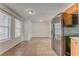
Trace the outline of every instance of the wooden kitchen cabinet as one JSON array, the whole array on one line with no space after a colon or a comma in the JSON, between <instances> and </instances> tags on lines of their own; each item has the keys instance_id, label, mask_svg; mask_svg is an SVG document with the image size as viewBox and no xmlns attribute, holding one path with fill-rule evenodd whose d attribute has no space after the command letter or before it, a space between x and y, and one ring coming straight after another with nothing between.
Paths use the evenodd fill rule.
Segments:
<instances>
[{"instance_id":1,"label":"wooden kitchen cabinet","mask_svg":"<svg viewBox=\"0 0 79 59\"><path fill-rule=\"evenodd\" d=\"M79 8L77 8L78 4L79 3L73 3L75 4L71 4L73 5L71 6L63 12L70 14L71 14Z\"/></svg>"},{"instance_id":2,"label":"wooden kitchen cabinet","mask_svg":"<svg viewBox=\"0 0 79 59\"><path fill-rule=\"evenodd\" d=\"M72 15L67 13L63 13L63 18L64 24L65 26L70 25L72 25Z\"/></svg>"},{"instance_id":3,"label":"wooden kitchen cabinet","mask_svg":"<svg viewBox=\"0 0 79 59\"><path fill-rule=\"evenodd\" d=\"M79 56L79 52L78 54L79 50L79 47L77 46L72 46L73 48L72 47L72 52L71 56Z\"/></svg>"},{"instance_id":4,"label":"wooden kitchen cabinet","mask_svg":"<svg viewBox=\"0 0 79 59\"><path fill-rule=\"evenodd\" d=\"M79 23L79 2L78 4L78 25Z\"/></svg>"},{"instance_id":5,"label":"wooden kitchen cabinet","mask_svg":"<svg viewBox=\"0 0 79 59\"><path fill-rule=\"evenodd\" d=\"M79 40L73 39L71 39L71 56L79 56Z\"/></svg>"},{"instance_id":6,"label":"wooden kitchen cabinet","mask_svg":"<svg viewBox=\"0 0 79 59\"><path fill-rule=\"evenodd\" d=\"M77 9L79 12L78 5L76 2L75 4L71 4L73 5L71 6L63 12L63 16L61 17L63 17L63 21L65 26L69 26L73 25L72 20L72 13L73 15L75 11L76 13ZM77 21L78 22L79 24L79 21Z\"/></svg>"}]
</instances>

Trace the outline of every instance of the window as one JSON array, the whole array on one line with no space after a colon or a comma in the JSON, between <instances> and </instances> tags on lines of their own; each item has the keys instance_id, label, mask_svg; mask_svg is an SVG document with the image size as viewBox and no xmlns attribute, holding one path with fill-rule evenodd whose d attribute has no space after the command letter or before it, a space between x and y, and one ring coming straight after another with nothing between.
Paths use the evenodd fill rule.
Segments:
<instances>
[{"instance_id":1,"label":"window","mask_svg":"<svg viewBox=\"0 0 79 59\"><path fill-rule=\"evenodd\" d=\"M3 40L8 40L10 37L10 24L11 16L2 11L1 13L0 11L0 41Z\"/></svg>"},{"instance_id":2,"label":"window","mask_svg":"<svg viewBox=\"0 0 79 59\"><path fill-rule=\"evenodd\" d=\"M16 19L15 20L15 37L21 37L21 24L22 24L20 20Z\"/></svg>"}]
</instances>

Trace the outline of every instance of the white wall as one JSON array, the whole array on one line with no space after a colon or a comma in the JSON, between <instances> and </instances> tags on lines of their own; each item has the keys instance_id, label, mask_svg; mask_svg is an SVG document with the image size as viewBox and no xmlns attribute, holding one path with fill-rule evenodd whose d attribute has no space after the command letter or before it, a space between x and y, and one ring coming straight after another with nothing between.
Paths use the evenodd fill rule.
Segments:
<instances>
[{"instance_id":1,"label":"white wall","mask_svg":"<svg viewBox=\"0 0 79 59\"><path fill-rule=\"evenodd\" d=\"M15 38L15 34L14 36L15 32L14 34L15 31L13 29L15 28L14 25L15 27L14 23L15 25L14 20L14 16L15 16L19 17L13 12L10 11L12 10L10 10L6 7L4 5L0 4L0 8L6 11L11 13L12 17L12 24L11 22L12 25L11 30L12 28L11 32L12 32L10 40L4 42L0 42L0 54L4 53L5 52L9 49L13 47L22 41L22 37L18 38Z\"/></svg>"},{"instance_id":2,"label":"white wall","mask_svg":"<svg viewBox=\"0 0 79 59\"><path fill-rule=\"evenodd\" d=\"M49 37L49 22L32 22L32 37Z\"/></svg>"},{"instance_id":3,"label":"white wall","mask_svg":"<svg viewBox=\"0 0 79 59\"><path fill-rule=\"evenodd\" d=\"M25 21L24 24L24 40L29 41L27 40L31 40L32 36L32 25L31 21Z\"/></svg>"},{"instance_id":4,"label":"white wall","mask_svg":"<svg viewBox=\"0 0 79 59\"><path fill-rule=\"evenodd\" d=\"M52 25L50 20L49 25L49 37L51 40L51 25Z\"/></svg>"},{"instance_id":5,"label":"white wall","mask_svg":"<svg viewBox=\"0 0 79 59\"><path fill-rule=\"evenodd\" d=\"M32 37L47 37L51 38L51 22L37 22L25 21L24 24L24 40L29 41L27 40L31 40Z\"/></svg>"}]
</instances>

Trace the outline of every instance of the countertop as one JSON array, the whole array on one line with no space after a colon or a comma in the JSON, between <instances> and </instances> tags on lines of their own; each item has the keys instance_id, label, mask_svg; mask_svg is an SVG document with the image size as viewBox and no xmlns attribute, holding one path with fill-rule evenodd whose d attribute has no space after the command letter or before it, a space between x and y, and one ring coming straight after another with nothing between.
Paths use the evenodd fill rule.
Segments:
<instances>
[{"instance_id":1,"label":"countertop","mask_svg":"<svg viewBox=\"0 0 79 59\"><path fill-rule=\"evenodd\" d=\"M77 37L70 37L70 38L75 40L79 40L79 36Z\"/></svg>"}]
</instances>

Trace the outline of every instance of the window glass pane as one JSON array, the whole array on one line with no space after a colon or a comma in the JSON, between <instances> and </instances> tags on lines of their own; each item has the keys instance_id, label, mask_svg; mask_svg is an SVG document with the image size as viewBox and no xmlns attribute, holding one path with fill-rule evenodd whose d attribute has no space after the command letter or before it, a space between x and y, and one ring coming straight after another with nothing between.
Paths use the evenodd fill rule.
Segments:
<instances>
[{"instance_id":1,"label":"window glass pane","mask_svg":"<svg viewBox=\"0 0 79 59\"><path fill-rule=\"evenodd\" d=\"M5 38L8 39L8 33L4 33L4 40Z\"/></svg>"},{"instance_id":2,"label":"window glass pane","mask_svg":"<svg viewBox=\"0 0 79 59\"><path fill-rule=\"evenodd\" d=\"M20 29L16 29L15 36L17 37L21 35L21 30Z\"/></svg>"},{"instance_id":3,"label":"window glass pane","mask_svg":"<svg viewBox=\"0 0 79 59\"><path fill-rule=\"evenodd\" d=\"M0 25L3 26L8 26L9 19L8 15L4 14L0 12Z\"/></svg>"},{"instance_id":4,"label":"window glass pane","mask_svg":"<svg viewBox=\"0 0 79 59\"><path fill-rule=\"evenodd\" d=\"M17 19L15 19L15 37L20 37L21 35L21 21Z\"/></svg>"},{"instance_id":5,"label":"window glass pane","mask_svg":"<svg viewBox=\"0 0 79 59\"><path fill-rule=\"evenodd\" d=\"M3 15L0 11L0 26L3 25L5 24L2 22L4 22L3 17Z\"/></svg>"},{"instance_id":6,"label":"window glass pane","mask_svg":"<svg viewBox=\"0 0 79 59\"><path fill-rule=\"evenodd\" d=\"M0 40L9 39L10 37L10 26L11 16L5 13L0 12Z\"/></svg>"},{"instance_id":7,"label":"window glass pane","mask_svg":"<svg viewBox=\"0 0 79 59\"><path fill-rule=\"evenodd\" d=\"M5 24L3 25L8 26L9 25L8 21L9 22L8 16L6 14L4 17L4 22Z\"/></svg>"},{"instance_id":8,"label":"window glass pane","mask_svg":"<svg viewBox=\"0 0 79 59\"><path fill-rule=\"evenodd\" d=\"M4 33L8 33L8 28L4 28Z\"/></svg>"},{"instance_id":9,"label":"window glass pane","mask_svg":"<svg viewBox=\"0 0 79 59\"><path fill-rule=\"evenodd\" d=\"M8 28L2 27L0 27L0 39L7 39L8 37Z\"/></svg>"},{"instance_id":10,"label":"window glass pane","mask_svg":"<svg viewBox=\"0 0 79 59\"><path fill-rule=\"evenodd\" d=\"M16 28L21 28L21 21L20 21L16 19L15 21L16 23Z\"/></svg>"},{"instance_id":11,"label":"window glass pane","mask_svg":"<svg viewBox=\"0 0 79 59\"><path fill-rule=\"evenodd\" d=\"M0 40L2 40L4 38L3 35L0 35Z\"/></svg>"},{"instance_id":12,"label":"window glass pane","mask_svg":"<svg viewBox=\"0 0 79 59\"><path fill-rule=\"evenodd\" d=\"M3 34L4 32L4 30L1 26L0 28L0 34Z\"/></svg>"}]
</instances>

